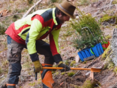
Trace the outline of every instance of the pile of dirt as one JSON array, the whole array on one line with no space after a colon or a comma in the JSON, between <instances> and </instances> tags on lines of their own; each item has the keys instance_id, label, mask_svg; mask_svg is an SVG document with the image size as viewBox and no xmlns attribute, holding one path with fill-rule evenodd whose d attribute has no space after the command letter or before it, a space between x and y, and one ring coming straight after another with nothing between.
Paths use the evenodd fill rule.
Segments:
<instances>
[{"instance_id":1,"label":"pile of dirt","mask_svg":"<svg viewBox=\"0 0 117 88\"><path fill-rule=\"evenodd\" d=\"M72 77L69 77L68 74L70 72L66 72L63 76L61 73L57 75L54 76L54 79L56 83L55 82L54 88L76 88L82 86L83 86L86 81L86 80L90 78L91 80L90 75L90 71L88 71L82 70L84 71L79 70L77 71L71 71L75 73ZM96 84L97 87L95 88L109 88L110 85L110 88L116 88L115 80L116 82L117 80L116 78L117 76L112 70L106 69L104 70L103 68L102 71L98 73L99 72L94 72L94 80L93 78L94 82L96 80L95 84ZM82 67L89 68L94 68L92 67L98 68L102 67L102 66L104 62L105 61L101 60L101 56L97 58L86 62L87 63L81 63L77 66L80 68L84 68ZM90 87L93 88L95 87ZM115 87L112 87L113 86Z\"/></svg>"},{"instance_id":2,"label":"pile of dirt","mask_svg":"<svg viewBox=\"0 0 117 88\"><path fill-rule=\"evenodd\" d=\"M81 86L85 81L87 77L85 76L80 72L78 72L78 74L74 76L70 77L66 74L62 75L60 75L60 74L54 77L55 83L53 86L53 88L75 88L77 86Z\"/></svg>"}]
</instances>

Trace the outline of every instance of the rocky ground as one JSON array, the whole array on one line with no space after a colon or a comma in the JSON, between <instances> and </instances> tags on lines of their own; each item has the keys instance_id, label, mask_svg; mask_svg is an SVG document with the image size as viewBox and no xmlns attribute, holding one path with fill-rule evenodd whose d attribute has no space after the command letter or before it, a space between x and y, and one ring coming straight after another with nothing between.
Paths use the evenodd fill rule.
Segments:
<instances>
[{"instance_id":1,"label":"rocky ground","mask_svg":"<svg viewBox=\"0 0 117 88\"><path fill-rule=\"evenodd\" d=\"M103 69L102 71L98 73L94 73L95 85L92 87L83 87L84 83L85 85L86 80L92 80L90 77L90 71L78 70L72 70L68 72L62 72L58 70L54 72L53 73L53 77L55 81L54 88L117 88L116 81L117 83L116 73L111 69ZM64 24L62 29L61 30L59 42L61 54L64 62L68 61L69 63L70 68L71 67L88 68L96 67L97 68L101 67L104 63L104 60L102 60L101 56L89 61L83 62L79 62L75 63L72 65L70 65L73 61L76 61L76 58L78 50L73 47L72 44L72 39L73 39L75 35L74 30L73 31L70 25L69 27L69 22L68 22ZM38 74L38 79L39 80L35 81L35 75L33 71L33 65L30 59L26 49L24 49L22 53L22 71L20 77L19 83L17 86L17 88L42 88L40 74ZM110 14L111 15L116 13L116 5L114 5L110 2L113 0L98 0L95 2L92 1L94 0L90 0L91 3L87 5L82 5L78 6L79 9L87 14L89 13L94 17L95 17L97 21L106 13ZM7 49L6 41L6 37L5 35L1 35L0 38L0 86L4 83L7 75L8 69L7 71L8 65L7 59L6 55ZM112 36L113 29L117 26L115 24L113 21L109 21L109 22L102 23L101 26L100 26L105 35L109 35ZM43 64L44 57L45 56L40 55L41 61ZM3 18L4 16L2 16L2 23L5 18ZM10 11L9 13L5 15L6 16L11 14ZM3 7L3 6L0 2L0 6ZM4 2L5 4L4 0L2 0L2 4ZM69 75L69 73L72 73L72 75ZM11 1L16 1L14 0L9 0ZM22 3L18 2L20 6L20 4ZM26 3L24 3L22 4L26 5ZM78 14L77 12L76 10L76 14ZM77 2L77 1L78 0L74 1ZM10 3L12 4L14 2Z\"/></svg>"}]
</instances>

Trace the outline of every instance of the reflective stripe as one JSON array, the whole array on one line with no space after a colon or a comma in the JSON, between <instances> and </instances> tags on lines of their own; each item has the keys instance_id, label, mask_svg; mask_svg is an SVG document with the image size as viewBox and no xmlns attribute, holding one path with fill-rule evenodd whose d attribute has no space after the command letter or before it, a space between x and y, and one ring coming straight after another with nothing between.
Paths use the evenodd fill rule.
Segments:
<instances>
[{"instance_id":1,"label":"reflective stripe","mask_svg":"<svg viewBox=\"0 0 117 88\"><path fill-rule=\"evenodd\" d=\"M56 24L54 25L58 25L57 21L56 20L55 12L55 8L53 8L52 14L54 23Z\"/></svg>"},{"instance_id":2,"label":"reflective stripe","mask_svg":"<svg viewBox=\"0 0 117 88\"><path fill-rule=\"evenodd\" d=\"M5 84L8 86L15 86L17 84Z\"/></svg>"},{"instance_id":3,"label":"reflective stripe","mask_svg":"<svg viewBox=\"0 0 117 88\"><path fill-rule=\"evenodd\" d=\"M26 37L29 31L30 27L30 26L26 28L21 31L18 35L24 40L26 40Z\"/></svg>"},{"instance_id":4,"label":"reflective stripe","mask_svg":"<svg viewBox=\"0 0 117 88\"><path fill-rule=\"evenodd\" d=\"M50 37L50 46L52 53L53 56L61 52L59 50L58 40L60 29L55 30L57 29L55 29L51 32Z\"/></svg>"}]
</instances>

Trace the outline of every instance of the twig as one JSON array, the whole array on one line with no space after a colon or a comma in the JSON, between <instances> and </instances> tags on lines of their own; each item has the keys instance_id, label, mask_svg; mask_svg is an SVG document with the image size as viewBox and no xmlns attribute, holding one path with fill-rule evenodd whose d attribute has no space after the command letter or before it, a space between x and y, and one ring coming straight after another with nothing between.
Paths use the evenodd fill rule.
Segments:
<instances>
[{"instance_id":1,"label":"twig","mask_svg":"<svg viewBox=\"0 0 117 88\"><path fill-rule=\"evenodd\" d=\"M9 15L2 17L0 17L0 19L5 18L11 16L23 14L24 13L16 13L14 14Z\"/></svg>"},{"instance_id":2,"label":"twig","mask_svg":"<svg viewBox=\"0 0 117 88\"><path fill-rule=\"evenodd\" d=\"M113 0L111 0L109 6L110 4L109 10L111 7L111 5Z\"/></svg>"},{"instance_id":3,"label":"twig","mask_svg":"<svg viewBox=\"0 0 117 88\"><path fill-rule=\"evenodd\" d=\"M97 10L100 10L106 8L108 8L109 6L109 8L114 6L116 5L108 5L100 8L98 8L94 10L89 11L92 12Z\"/></svg>"},{"instance_id":4,"label":"twig","mask_svg":"<svg viewBox=\"0 0 117 88\"><path fill-rule=\"evenodd\" d=\"M4 77L4 75L2 75L1 77L0 75L0 79Z\"/></svg>"},{"instance_id":5,"label":"twig","mask_svg":"<svg viewBox=\"0 0 117 88\"><path fill-rule=\"evenodd\" d=\"M80 73L80 70L79 70L71 77L74 77L79 74L77 73Z\"/></svg>"},{"instance_id":6,"label":"twig","mask_svg":"<svg viewBox=\"0 0 117 88\"><path fill-rule=\"evenodd\" d=\"M24 14L22 18L26 17L35 7L36 6L43 0L40 0L35 4Z\"/></svg>"}]
</instances>

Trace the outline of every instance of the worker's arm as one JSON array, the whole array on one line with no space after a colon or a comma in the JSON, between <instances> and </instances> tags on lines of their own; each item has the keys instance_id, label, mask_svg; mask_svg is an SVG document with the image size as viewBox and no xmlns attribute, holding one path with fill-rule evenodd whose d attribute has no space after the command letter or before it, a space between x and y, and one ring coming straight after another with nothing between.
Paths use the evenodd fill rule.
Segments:
<instances>
[{"instance_id":1,"label":"worker's arm","mask_svg":"<svg viewBox=\"0 0 117 88\"><path fill-rule=\"evenodd\" d=\"M36 72L40 72L38 71L42 70L42 67L40 63L38 55L36 49L36 41L39 34L42 28L42 24L43 22L41 16L37 15L37 18L36 15L32 22L29 32L26 38L26 43L29 54L33 63L34 63L35 71Z\"/></svg>"},{"instance_id":2,"label":"worker's arm","mask_svg":"<svg viewBox=\"0 0 117 88\"><path fill-rule=\"evenodd\" d=\"M50 37L50 46L53 56L55 62L57 63L59 67L63 67L64 69L61 71L67 71L71 69L67 66L68 65L63 64L61 56L59 53L60 53L59 49L58 40L60 29L55 29L51 32Z\"/></svg>"}]
</instances>

